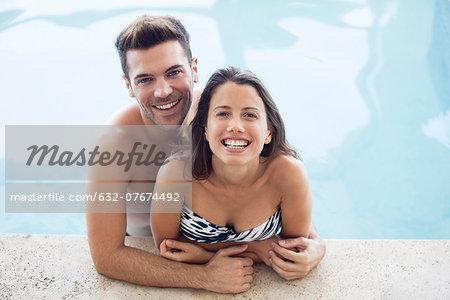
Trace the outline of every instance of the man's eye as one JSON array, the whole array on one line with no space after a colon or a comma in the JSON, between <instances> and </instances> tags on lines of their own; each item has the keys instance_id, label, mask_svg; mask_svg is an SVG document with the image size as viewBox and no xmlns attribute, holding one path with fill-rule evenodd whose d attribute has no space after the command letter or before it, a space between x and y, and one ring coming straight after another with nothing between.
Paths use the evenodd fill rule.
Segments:
<instances>
[{"instance_id":1,"label":"man's eye","mask_svg":"<svg viewBox=\"0 0 450 300\"><path fill-rule=\"evenodd\" d=\"M175 76L181 73L181 71L179 70L175 70L170 72L169 71L169 76Z\"/></svg>"},{"instance_id":2,"label":"man's eye","mask_svg":"<svg viewBox=\"0 0 450 300\"><path fill-rule=\"evenodd\" d=\"M145 82L150 82L151 80L151 78L144 78L142 79L141 79L137 82L140 84L147 83Z\"/></svg>"}]
</instances>

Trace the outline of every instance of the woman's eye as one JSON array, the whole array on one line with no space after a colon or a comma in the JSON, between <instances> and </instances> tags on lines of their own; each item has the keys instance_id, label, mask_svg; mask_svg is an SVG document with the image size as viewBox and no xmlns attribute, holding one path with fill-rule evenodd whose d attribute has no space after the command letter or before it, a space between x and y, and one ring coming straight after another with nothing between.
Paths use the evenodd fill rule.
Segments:
<instances>
[{"instance_id":1,"label":"woman's eye","mask_svg":"<svg viewBox=\"0 0 450 300\"><path fill-rule=\"evenodd\" d=\"M255 114L251 113L246 113L245 116L249 118L257 118L257 116Z\"/></svg>"},{"instance_id":2,"label":"woman's eye","mask_svg":"<svg viewBox=\"0 0 450 300\"><path fill-rule=\"evenodd\" d=\"M221 117L229 116L228 115L228 113L224 112L219 112L219 114L218 112L216 116Z\"/></svg>"}]
</instances>

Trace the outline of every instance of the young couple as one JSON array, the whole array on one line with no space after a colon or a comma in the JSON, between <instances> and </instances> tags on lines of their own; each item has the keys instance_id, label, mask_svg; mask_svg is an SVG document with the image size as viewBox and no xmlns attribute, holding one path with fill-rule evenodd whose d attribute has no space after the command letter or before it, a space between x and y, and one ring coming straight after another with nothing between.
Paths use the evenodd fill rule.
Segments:
<instances>
[{"instance_id":1,"label":"young couple","mask_svg":"<svg viewBox=\"0 0 450 300\"><path fill-rule=\"evenodd\" d=\"M201 95L196 114L192 122L192 172L194 179L192 183L192 192L180 192L184 197L177 213L152 213L152 228L155 244L160 246L161 256L183 262L206 263L215 253L206 250L216 251L221 248L237 243L249 243L248 256L255 255L254 260L263 261L281 274L283 269L289 269L289 263L282 259L291 260L298 249L288 249L277 246L273 238L278 234L285 238L307 237L311 221L312 196L305 169L294 150L287 144L283 122L274 102L258 78L250 72L231 67L214 72ZM169 180L182 178L186 167L181 155L175 154L168 164L161 167L154 193L163 194L180 190L175 183L171 185ZM166 239L178 239L200 245L205 251L192 251L188 248L176 247L172 241L170 246ZM156 201L151 205L154 211L163 211L166 202ZM270 243L268 248L261 245L268 239ZM296 277L287 275L288 279Z\"/></svg>"},{"instance_id":2,"label":"young couple","mask_svg":"<svg viewBox=\"0 0 450 300\"><path fill-rule=\"evenodd\" d=\"M192 86L197 80L197 60L191 56L188 34L180 22L172 17L154 17L142 16L132 23L118 37L116 43L130 96L136 99L137 104L130 105L118 113L109 123L113 125L176 125L193 122L193 164L192 199L185 198L185 203L193 203L182 207L182 212L166 214L155 213L152 217L152 228L155 241L160 247L162 257L125 245L125 234L135 232L149 232L149 214L105 213L87 213L88 236L91 253L97 272L111 277L143 285L200 288L223 293L240 292L250 289L254 261L263 261L282 277L288 279L301 278L319 263L325 252L325 245L311 224L311 192L304 167L286 141L282 121L274 103L262 84L252 73L233 68L219 70L210 79L199 100ZM134 173L129 171L127 180L111 183L110 188L125 194L136 181ZM179 171L175 160L159 170L158 183L168 174ZM164 191L164 186L156 184L155 192Z\"/></svg>"}]
</instances>

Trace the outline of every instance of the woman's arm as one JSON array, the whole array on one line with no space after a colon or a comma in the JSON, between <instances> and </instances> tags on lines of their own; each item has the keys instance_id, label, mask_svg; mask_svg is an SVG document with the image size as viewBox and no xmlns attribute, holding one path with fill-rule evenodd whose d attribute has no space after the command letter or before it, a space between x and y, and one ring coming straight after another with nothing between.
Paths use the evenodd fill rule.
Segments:
<instances>
[{"instance_id":1,"label":"woman's arm","mask_svg":"<svg viewBox=\"0 0 450 300\"><path fill-rule=\"evenodd\" d=\"M178 239L179 235L180 214L174 213L152 213L151 218L151 225L152 233L156 248L157 247L161 250L163 240L168 239Z\"/></svg>"},{"instance_id":2,"label":"woman's arm","mask_svg":"<svg viewBox=\"0 0 450 300\"><path fill-rule=\"evenodd\" d=\"M308 237L310 229L312 210L312 195L306 170L302 162L292 157L286 156L281 156L278 159L274 176L277 185L280 189L282 195L280 204L282 219L282 227L281 236L285 238Z\"/></svg>"},{"instance_id":3,"label":"woman's arm","mask_svg":"<svg viewBox=\"0 0 450 300\"><path fill-rule=\"evenodd\" d=\"M216 253L216 251L208 251L197 245L180 241L179 239L183 240L179 233L181 212L183 203L192 203L192 180L186 177L184 159L170 157L167 164L165 164L159 170L153 194L156 197L152 199L151 212L151 227L155 245L159 248L161 257L180 262L193 263L207 263ZM167 201L169 197L172 201Z\"/></svg>"},{"instance_id":4,"label":"woman's arm","mask_svg":"<svg viewBox=\"0 0 450 300\"><path fill-rule=\"evenodd\" d=\"M179 231L181 211L183 203L191 201L192 183L190 180L186 180L184 175L184 168L185 164L183 160L169 158L168 162L159 169L153 193L151 209L151 215L150 219L153 238L156 246L160 248L161 244L164 239L177 239L179 236Z\"/></svg>"}]
</instances>

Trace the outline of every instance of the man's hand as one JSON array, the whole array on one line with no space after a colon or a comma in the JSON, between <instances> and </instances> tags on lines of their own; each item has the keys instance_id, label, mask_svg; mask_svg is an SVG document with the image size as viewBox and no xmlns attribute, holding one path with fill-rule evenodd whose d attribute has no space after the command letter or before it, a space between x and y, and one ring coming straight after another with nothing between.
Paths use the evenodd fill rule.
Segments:
<instances>
[{"instance_id":1,"label":"man's hand","mask_svg":"<svg viewBox=\"0 0 450 300\"><path fill-rule=\"evenodd\" d=\"M206 265L205 275L208 280L204 282L204 288L214 292L225 293L238 293L246 291L250 289L253 278L253 260L249 258L229 257L231 256L240 254L248 248L248 245L244 244L245 245L233 246L219 250Z\"/></svg>"},{"instance_id":2,"label":"man's hand","mask_svg":"<svg viewBox=\"0 0 450 300\"><path fill-rule=\"evenodd\" d=\"M206 263L213 257L215 253L206 250L199 246L190 243L182 242L175 240L166 239L161 242L160 248L160 255L165 258L176 261L180 262L201 264Z\"/></svg>"},{"instance_id":3,"label":"man's hand","mask_svg":"<svg viewBox=\"0 0 450 300\"><path fill-rule=\"evenodd\" d=\"M325 254L326 248L324 241L317 235L312 233L310 236L312 239L302 237L291 239L281 240L272 244L273 251L269 251L270 258L272 269L278 273L283 278L287 280L291 280L305 277L322 259Z\"/></svg>"}]
</instances>

